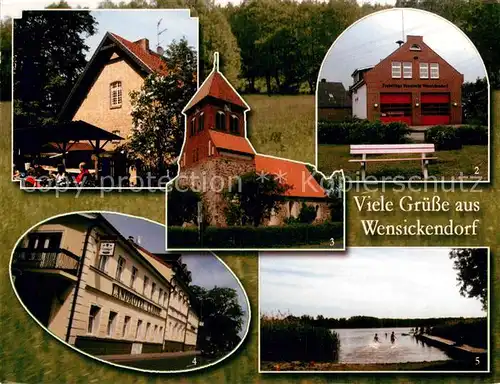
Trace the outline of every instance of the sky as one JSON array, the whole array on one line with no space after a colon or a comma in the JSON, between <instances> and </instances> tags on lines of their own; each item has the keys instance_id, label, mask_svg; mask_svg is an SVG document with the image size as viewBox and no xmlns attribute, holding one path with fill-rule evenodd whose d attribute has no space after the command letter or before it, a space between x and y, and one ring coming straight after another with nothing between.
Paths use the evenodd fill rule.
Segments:
<instances>
[{"instance_id":1,"label":"sky","mask_svg":"<svg viewBox=\"0 0 500 384\"><path fill-rule=\"evenodd\" d=\"M404 35L423 35L424 42L460 72L464 74L464 81L474 81L479 77L486 76L484 65L473 44L469 42L464 33L448 21L440 17L424 11L394 9L371 15L352 25L333 43L325 58L320 71L319 79L325 78L329 81L342 82L346 89L353 84L352 73L357 68L375 65L398 48L396 41L400 40L407 41L403 36L403 19L404 21Z\"/></svg>"},{"instance_id":2,"label":"sky","mask_svg":"<svg viewBox=\"0 0 500 384\"><path fill-rule=\"evenodd\" d=\"M58 0L0 0L2 7L1 16L20 17L21 10L26 9L41 9ZM95 9L102 0L65 0L73 7L80 6L86 8ZM377 3L394 5L397 0L381 0L377 1L371 0L368 1L358 0L358 3ZM225 5L229 3L238 4L243 0L216 0L215 2L221 5Z\"/></svg>"},{"instance_id":3,"label":"sky","mask_svg":"<svg viewBox=\"0 0 500 384\"><path fill-rule=\"evenodd\" d=\"M321 315L336 318L360 315L391 318L462 317L480 317L486 315L479 300L460 296L456 272L453 268L453 262L449 257L449 248L402 248L350 248L345 255L309 253L281 254L275 253L261 254L260 259L259 277L260 283L259 290L260 310L261 314L275 315L279 313L300 316L305 314L313 316Z\"/></svg>"},{"instance_id":4,"label":"sky","mask_svg":"<svg viewBox=\"0 0 500 384\"><path fill-rule=\"evenodd\" d=\"M192 285L197 285L209 289L215 286L232 288L236 290L239 302L246 314L240 336L244 335L249 320L246 296L240 285L233 275L228 271L227 267L223 264L211 253L194 252L190 253L182 252L182 260L187 266L188 270L192 272ZM106 219L126 238L133 236L136 242L140 239L140 245L144 248L153 253L165 253L165 226L142 219L120 214L103 214Z\"/></svg>"}]
</instances>

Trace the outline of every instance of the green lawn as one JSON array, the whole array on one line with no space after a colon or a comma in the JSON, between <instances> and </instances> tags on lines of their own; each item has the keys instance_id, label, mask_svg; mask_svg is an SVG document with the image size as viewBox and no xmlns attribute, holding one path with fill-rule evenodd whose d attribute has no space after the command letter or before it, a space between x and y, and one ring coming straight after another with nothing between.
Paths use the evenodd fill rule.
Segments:
<instances>
[{"instance_id":1,"label":"green lawn","mask_svg":"<svg viewBox=\"0 0 500 384\"><path fill-rule=\"evenodd\" d=\"M315 100L313 95L284 96L250 95L242 95L250 107L248 126L248 136L255 148L260 153L282 157L314 164L315 158L314 154L315 148Z\"/></svg>"},{"instance_id":2,"label":"green lawn","mask_svg":"<svg viewBox=\"0 0 500 384\"><path fill-rule=\"evenodd\" d=\"M461 150L443 151L438 151L434 155L438 160L431 160L429 167L429 177L443 178L447 180L453 179L457 180L461 176L470 176L481 177L486 180L488 176L488 146L464 146ZM355 180L359 178L360 163L348 161L353 158L349 153L349 145L320 145L318 155L319 169L325 173L328 174L337 169L342 168L347 178ZM370 176L375 177L380 180L384 177L394 177L399 176L405 179L421 175L420 161L404 161L400 162L368 162L366 176ZM377 156L373 155L368 157L369 159L382 158L394 158L394 155L387 155Z\"/></svg>"}]
</instances>

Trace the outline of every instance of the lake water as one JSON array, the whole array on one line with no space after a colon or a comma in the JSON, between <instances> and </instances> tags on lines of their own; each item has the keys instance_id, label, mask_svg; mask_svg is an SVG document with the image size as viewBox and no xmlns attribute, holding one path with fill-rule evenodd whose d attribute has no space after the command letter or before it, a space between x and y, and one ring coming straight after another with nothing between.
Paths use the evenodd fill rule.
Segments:
<instances>
[{"instance_id":1,"label":"lake water","mask_svg":"<svg viewBox=\"0 0 500 384\"><path fill-rule=\"evenodd\" d=\"M409 333L410 328L370 328L368 329L342 329L334 330L340 336L340 344L339 363L390 363L430 361L449 360L450 358L441 350L416 340L413 336L403 336L402 333ZM395 342L391 344L390 335L393 330L396 336ZM374 342L374 336L376 332L379 338L379 342ZM384 336L387 332L387 338Z\"/></svg>"}]
</instances>

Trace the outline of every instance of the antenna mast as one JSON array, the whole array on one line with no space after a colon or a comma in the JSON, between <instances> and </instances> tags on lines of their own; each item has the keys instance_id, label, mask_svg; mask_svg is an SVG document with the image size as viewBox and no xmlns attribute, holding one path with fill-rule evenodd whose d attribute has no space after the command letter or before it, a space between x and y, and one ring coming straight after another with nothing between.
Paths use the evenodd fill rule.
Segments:
<instances>
[{"instance_id":1,"label":"antenna mast","mask_svg":"<svg viewBox=\"0 0 500 384\"><path fill-rule=\"evenodd\" d=\"M161 48L161 43L160 38L161 34L162 34L167 31L168 28L166 28L162 30L160 30L160 25L162 21L162 19L161 17L157 24L157 44L156 48L157 52L161 49L162 52L164 50L162 49Z\"/></svg>"}]
</instances>

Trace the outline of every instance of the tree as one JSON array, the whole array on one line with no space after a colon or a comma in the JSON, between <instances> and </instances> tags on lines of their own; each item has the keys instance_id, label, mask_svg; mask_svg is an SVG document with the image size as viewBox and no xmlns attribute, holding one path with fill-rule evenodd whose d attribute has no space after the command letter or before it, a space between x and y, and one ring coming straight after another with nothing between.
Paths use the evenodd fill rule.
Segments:
<instances>
[{"instance_id":1,"label":"tree","mask_svg":"<svg viewBox=\"0 0 500 384\"><path fill-rule=\"evenodd\" d=\"M0 101L11 100L11 93L12 83L11 74L12 68L11 64L12 56L12 21L10 18L6 18L0 21Z\"/></svg>"},{"instance_id":2,"label":"tree","mask_svg":"<svg viewBox=\"0 0 500 384\"><path fill-rule=\"evenodd\" d=\"M488 251L484 248L472 249L474 248L461 248L459 249L452 249L450 252L450 258L454 260L454 268L458 273L457 278L460 288L460 294L465 297L472 298L478 298L481 302L483 306L483 310L487 311L487 295L488 273L487 269L488 263Z\"/></svg>"},{"instance_id":3,"label":"tree","mask_svg":"<svg viewBox=\"0 0 500 384\"><path fill-rule=\"evenodd\" d=\"M169 225L180 226L185 223L191 223L189 222L197 223L197 204L201 199L200 194L189 189L185 191L181 191L174 187L168 194L168 204L167 208L168 222Z\"/></svg>"},{"instance_id":4,"label":"tree","mask_svg":"<svg viewBox=\"0 0 500 384\"><path fill-rule=\"evenodd\" d=\"M200 60L201 82L211 72L212 68L211 64L214 52L220 52L220 70L232 85L237 83L241 65L240 52L237 41L225 16L219 8L213 8L200 14L200 41L201 45L200 50Z\"/></svg>"},{"instance_id":5,"label":"tree","mask_svg":"<svg viewBox=\"0 0 500 384\"><path fill-rule=\"evenodd\" d=\"M268 174L259 174L255 172L248 172L233 184L224 194L227 204L226 213L231 213L238 212L239 215L238 220L230 224L239 224L243 225L250 224L256 226L260 225L263 220L271 217L272 212L277 212L280 208L280 202L278 197L284 195L285 192L291 188L289 185L282 183L276 178Z\"/></svg>"},{"instance_id":6,"label":"tree","mask_svg":"<svg viewBox=\"0 0 500 384\"><path fill-rule=\"evenodd\" d=\"M148 76L139 90L130 92L132 108L131 113L133 124L130 140L119 149L125 150L131 159L138 159L141 163L143 169L158 177L169 175L177 170L176 163L182 146L184 134L184 121L182 110L196 91L196 53L193 48L188 45L187 40L183 39L178 42L174 41L170 44L165 53L166 75L155 73Z\"/></svg>"},{"instance_id":7,"label":"tree","mask_svg":"<svg viewBox=\"0 0 500 384\"><path fill-rule=\"evenodd\" d=\"M86 65L85 52L89 49L84 40L95 33L96 19L87 11L70 12L64 11L30 11L24 13L23 18L16 21L14 32L14 122L14 126L42 125L56 121L57 115L76 81Z\"/></svg>"},{"instance_id":8,"label":"tree","mask_svg":"<svg viewBox=\"0 0 500 384\"><path fill-rule=\"evenodd\" d=\"M213 350L217 353L226 353L234 349L241 340L239 333L242 329L244 313L238 299L237 291L232 288L214 286L211 290L195 285L190 287L196 299L201 315L201 319L203 326L199 329L197 346L202 350Z\"/></svg>"},{"instance_id":9,"label":"tree","mask_svg":"<svg viewBox=\"0 0 500 384\"><path fill-rule=\"evenodd\" d=\"M488 126L488 90L486 78L482 79L478 79L476 82L465 82L462 87L462 102L464 119L464 123L469 124Z\"/></svg>"}]
</instances>

